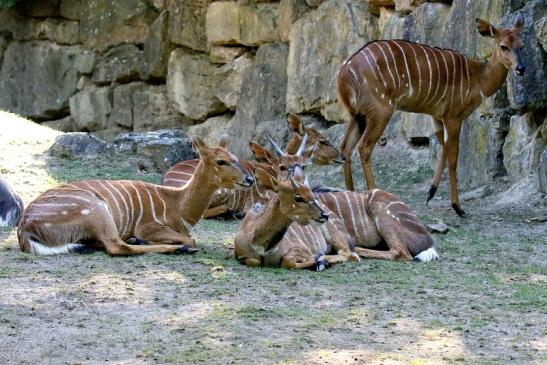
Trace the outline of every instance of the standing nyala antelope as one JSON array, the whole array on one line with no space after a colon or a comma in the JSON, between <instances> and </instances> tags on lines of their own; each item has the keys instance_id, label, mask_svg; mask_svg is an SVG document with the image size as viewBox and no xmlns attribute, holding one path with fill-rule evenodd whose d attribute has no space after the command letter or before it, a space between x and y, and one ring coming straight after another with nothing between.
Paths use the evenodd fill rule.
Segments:
<instances>
[{"instance_id":1,"label":"standing nyala antelope","mask_svg":"<svg viewBox=\"0 0 547 365\"><path fill-rule=\"evenodd\" d=\"M4 179L0 177L0 227L12 227L17 226L20 220L23 210L23 203L21 198L12 190L8 184Z\"/></svg>"},{"instance_id":2,"label":"standing nyala antelope","mask_svg":"<svg viewBox=\"0 0 547 365\"><path fill-rule=\"evenodd\" d=\"M288 118L288 125L291 135L287 147L288 153L296 153L301 145L303 137L307 133L309 143L303 155L314 163L320 165L326 165L332 163L341 163L343 159L341 154L320 131L314 128L306 128L301 120L295 114L290 114ZM257 202L261 201L262 195L259 186L255 185L252 189L219 189L214 195L210 205L204 214L204 218L212 218L229 212L237 216L242 216ZM163 177L162 184L168 186L183 186L191 177L200 160L187 160L176 164L169 169ZM271 163L272 155L255 142L250 142L250 147L257 162L264 162ZM242 160L241 163L250 171L254 170L256 162Z\"/></svg>"},{"instance_id":3,"label":"standing nyala antelope","mask_svg":"<svg viewBox=\"0 0 547 365\"><path fill-rule=\"evenodd\" d=\"M406 261L427 261L438 260L439 256L434 246L433 240L425 226L413 212L396 195L377 189L369 190L362 193L325 188L315 192L321 207L329 215L329 219L336 219L342 222L345 233L349 234L349 239L355 247L355 252L362 257ZM270 139L277 157L273 159L272 168L279 180L294 179L301 182L305 177L303 168L304 162L303 157L286 153Z\"/></svg>"},{"instance_id":4,"label":"standing nyala antelope","mask_svg":"<svg viewBox=\"0 0 547 365\"><path fill-rule=\"evenodd\" d=\"M453 50L441 49L402 40L383 40L370 42L353 55L347 58L340 68L337 78L337 84L339 100L348 111L351 118L341 145L341 151L345 158L344 171L346 187L350 190L354 189L351 168L351 153L357 144L368 188L373 189L375 185L371 164L372 151L395 110L428 114L432 116L435 132L442 149L435 175L427 195L426 204L434 196L447 162L449 171L452 207L460 217L466 215L459 205L456 173L459 150L459 139L462 123L481 103L484 97L493 95L503 84L510 69L519 77L526 71L520 55L523 43L519 36L524 23L523 14L518 13L512 29L497 29L486 21L476 19L479 34L495 39L496 47L489 62L482 62L468 58Z\"/></svg>"},{"instance_id":5,"label":"standing nyala antelope","mask_svg":"<svg viewBox=\"0 0 547 365\"><path fill-rule=\"evenodd\" d=\"M269 194L269 199L263 204L258 204L249 211L243 220L234 240L235 248L235 258L242 263L252 267L263 266L282 267L290 269L301 269L314 268L318 271L322 271L328 265L348 261L359 261L358 256L352 252L349 236L342 223L334 217L330 218L320 206L306 181L298 182L291 178L285 181L278 181L274 176L259 168L255 172L257 182L265 189L272 189L274 193Z\"/></svg>"},{"instance_id":6,"label":"standing nyala antelope","mask_svg":"<svg viewBox=\"0 0 547 365\"><path fill-rule=\"evenodd\" d=\"M153 252L160 253L194 253L195 240L189 235L192 227L200 220L214 193L220 187L251 186L254 182L253 178L241 165L236 157L226 149L229 142L226 138L222 138L218 146L209 146L196 136L192 140L194 148L201 158L193 176L185 186L179 188L162 186L138 181L120 180L87 180L70 183L48 190L32 202L26 209L18 230L19 245L23 251L42 255L86 251L90 248L95 249L104 249L109 255L129 255ZM145 245L131 245L123 241L145 243Z\"/></svg>"}]
</instances>

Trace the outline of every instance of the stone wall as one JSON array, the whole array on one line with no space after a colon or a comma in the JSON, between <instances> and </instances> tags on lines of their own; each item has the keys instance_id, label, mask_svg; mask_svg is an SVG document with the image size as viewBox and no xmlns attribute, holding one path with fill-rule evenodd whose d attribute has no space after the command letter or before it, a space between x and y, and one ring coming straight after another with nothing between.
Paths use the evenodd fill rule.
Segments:
<instances>
[{"instance_id":1,"label":"stone wall","mask_svg":"<svg viewBox=\"0 0 547 365\"><path fill-rule=\"evenodd\" d=\"M493 48L493 41L478 36L473 19L480 17L500 26L511 25L516 11L524 12L526 25L523 33L526 45L523 53L528 72L520 78L510 75L504 87L472 114L463 128L459 172L462 187L470 188L488 183L498 176L507 175L514 183L529 175L536 175L537 187L547 193L546 121L547 89L546 85L547 5L545 0L453 0L435 1L413 0L241 0L224 1L202 0L21 0L18 7L0 12L0 107L66 131L91 131L105 137L124 131L136 131L175 127L215 140L224 130L233 137L232 148L243 157L248 156L248 139L262 138L268 128L281 139L286 115L290 112L311 117L324 126L343 122L346 116L336 101L335 74L343 59L370 40L382 38L402 38L460 51L473 58L487 58ZM428 116L403 113L395 117L387 138L400 139L402 151L410 144L429 145L434 158L437 144L431 136L431 123Z\"/></svg>"}]
</instances>

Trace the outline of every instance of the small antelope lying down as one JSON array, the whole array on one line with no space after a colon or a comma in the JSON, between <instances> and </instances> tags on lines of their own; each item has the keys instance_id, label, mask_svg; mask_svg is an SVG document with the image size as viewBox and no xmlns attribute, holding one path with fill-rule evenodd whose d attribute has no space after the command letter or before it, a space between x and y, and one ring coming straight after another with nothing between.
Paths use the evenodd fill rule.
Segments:
<instances>
[{"instance_id":1,"label":"small antelope lying down","mask_svg":"<svg viewBox=\"0 0 547 365\"><path fill-rule=\"evenodd\" d=\"M11 227L15 226L19 223L23 210L23 203L21 198L13 191L5 180L0 177L0 227Z\"/></svg>"},{"instance_id":2,"label":"small antelope lying down","mask_svg":"<svg viewBox=\"0 0 547 365\"><path fill-rule=\"evenodd\" d=\"M291 136L287 145L287 151L293 154L300 150L304 136L308 134L308 147L300 153L315 164L320 165L325 165L333 163L342 163L343 159L341 154L320 131L313 128L306 128L303 123L296 115L290 114L288 118L288 127L291 132ZM236 215L244 215L256 202L260 201L260 193L257 187L252 189L219 189L215 194L210 205L204 214L204 218L210 218L230 212ZM190 179L194 172L199 160L187 160L172 166L165 174L162 180L162 184L168 186L183 186ZM254 142L250 142L250 147L255 157L258 162L269 161L273 158L269 152ZM240 162L250 171L254 170L255 161L245 161Z\"/></svg>"},{"instance_id":3,"label":"small antelope lying down","mask_svg":"<svg viewBox=\"0 0 547 365\"><path fill-rule=\"evenodd\" d=\"M90 249L104 249L109 255L123 255L142 254L151 252L162 253L194 253L195 240L189 236L192 227L200 220L214 193L220 187L251 186L254 182L253 177L240 164L236 156L226 149L229 141L223 137L217 146L208 146L200 139L194 136L192 145L201 158L194 174L185 186L178 188L161 186L138 181L120 180L87 180L70 183L48 190L28 205L18 229L19 244L22 251L43 255L76 252L84 252ZM123 241L136 241L147 245L131 245Z\"/></svg>"},{"instance_id":4,"label":"small antelope lying down","mask_svg":"<svg viewBox=\"0 0 547 365\"><path fill-rule=\"evenodd\" d=\"M288 181L279 181L275 178L261 169L257 169L256 174L257 181L266 189L274 189L269 198L264 205L258 204L248 212L241 224L234 241L235 245L235 258L244 264L255 267L260 265L296 269L314 268L318 271L324 270L327 264L349 261L359 261L358 257L352 252L348 235L344 228L343 224L335 219L330 219L317 201L307 183L297 183L292 178ZM312 220L317 223L311 225ZM333 251L337 253L329 255Z\"/></svg>"},{"instance_id":5,"label":"small antelope lying down","mask_svg":"<svg viewBox=\"0 0 547 365\"><path fill-rule=\"evenodd\" d=\"M317 198L331 218L335 217L341 221L355 247L355 252L362 257L407 261L411 260L422 261L438 260L439 256L434 246L433 241L427 229L419 219L399 198L392 194L378 189L369 190L362 193L332 189L330 192L328 188L316 193ZM301 156L287 154L282 150L270 139L277 157L272 161L272 169L279 179L286 179L293 178L298 181L302 181L305 177L302 166L306 163ZM387 247L387 251L377 249Z\"/></svg>"}]
</instances>

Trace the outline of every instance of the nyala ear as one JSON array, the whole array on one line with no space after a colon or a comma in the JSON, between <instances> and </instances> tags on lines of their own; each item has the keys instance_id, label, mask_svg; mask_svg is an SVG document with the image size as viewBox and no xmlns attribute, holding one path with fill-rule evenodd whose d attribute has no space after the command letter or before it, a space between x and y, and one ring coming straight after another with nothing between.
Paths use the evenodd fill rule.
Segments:
<instances>
[{"instance_id":1,"label":"nyala ear","mask_svg":"<svg viewBox=\"0 0 547 365\"><path fill-rule=\"evenodd\" d=\"M305 132L304 124L302 122L295 114L289 114L288 119L289 130L302 136Z\"/></svg>"},{"instance_id":2,"label":"nyala ear","mask_svg":"<svg viewBox=\"0 0 547 365\"><path fill-rule=\"evenodd\" d=\"M201 150L207 146L203 140L200 137L196 136L192 136L192 147L195 152L199 154Z\"/></svg>"},{"instance_id":3,"label":"nyala ear","mask_svg":"<svg viewBox=\"0 0 547 365\"><path fill-rule=\"evenodd\" d=\"M225 148L230 144L230 140L228 136L225 134L223 134L220 138L218 144L221 147Z\"/></svg>"},{"instance_id":4,"label":"nyala ear","mask_svg":"<svg viewBox=\"0 0 547 365\"><path fill-rule=\"evenodd\" d=\"M523 13L519 11L515 19L513 26L514 29L519 32L523 29L524 25L524 18Z\"/></svg>"},{"instance_id":5,"label":"nyala ear","mask_svg":"<svg viewBox=\"0 0 547 365\"><path fill-rule=\"evenodd\" d=\"M263 147L257 143L253 141L250 141L250 148L257 162L268 164L272 164L274 160L274 156L267 150Z\"/></svg>"},{"instance_id":6,"label":"nyala ear","mask_svg":"<svg viewBox=\"0 0 547 365\"><path fill-rule=\"evenodd\" d=\"M255 170L255 178L258 185L263 188L277 191L279 184L278 180L273 176L265 170L259 167L258 166Z\"/></svg>"},{"instance_id":7,"label":"nyala ear","mask_svg":"<svg viewBox=\"0 0 547 365\"><path fill-rule=\"evenodd\" d=\"M478 31L482 36L494 38L498 35L498 31L494 26L487 22L481 19L477 18L476 23Z\"/></svg>"}]
</instances>

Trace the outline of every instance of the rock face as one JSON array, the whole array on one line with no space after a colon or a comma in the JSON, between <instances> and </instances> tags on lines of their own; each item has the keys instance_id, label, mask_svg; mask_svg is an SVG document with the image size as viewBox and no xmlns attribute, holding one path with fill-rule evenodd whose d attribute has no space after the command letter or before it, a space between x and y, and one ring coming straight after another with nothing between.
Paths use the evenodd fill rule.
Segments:
<instances>
[{"instance_id":1,"label":"rock face","mask_svg":"<svg viewBox=\"0 0 547 365\"><path fill-rule=\"evenodd\" d=\"M71 133L67 133L57 137L54 143L48 151L49 154L57 157L66 158L74 158L78 156L93 157L104 154L108 149L107 143L87 133L77 132L73 132Z\"/></svg>"},{"instance_id":2,"label":"rock face","mask_svg":"<svg viewBox=\"0 0 547 365\"><path fill-rule=\"evenodd\" d=\"M404 39L455 50L480 61L491 57L495 41L476 32L475 17L482 18L499 27L511 27L519 10L525 17L523 59L527 69L523 78L509 73L506 83L491 97L487 98L465 121L460 138L459 176L460 190L479 187L506 175L511 182L531 183L529 190L546 189L545 165L547 81L547 5L545 0L243 0L47 0L19 2L18 6L0 12L0 107L32 118L51 127L66 131L91 131L97 135L110 137L120 132L145 131L161 128L178 128L214 143L223 132L232 136L232 149L242 157L249 157L248 140L263 142L269 133L282 145L288 137L286 123L287 113L291 112L312 120L339 142L346 126L341 123L348 117L337 102L336 73L345 58L373 39ZM425 164L437 165L438 144L429 116L396 111L382 136L387 143L383 150ZM339 167L329 167L314 175L338 182L341 172ZM434 161L425 161L429 150ZM357 175L357 184L363 184L362 175ZM353 169L359 173L358 158Z\"/></svg>"},{"instance_id":3,"label":"rock face","mask_svg":"<svg viewBox=\"0 0 547 365\"><path fill-rule=\"evenodd\" d=\"M83 50L76 46L60 46L53 43L41 41L34 42L13 42L9 44L4 53L4 58L2 68L0 72L0 107L24 115L37 118L55 118L68 110L68 100L76 91L76 86L78 79L78 72L74 66L74 57Z\"/></svg>"},{"instance_id":4,"label":"rock face","mask_svg":"<svg viewBox=\"0 0 547 365\"><path fill-rule=\"evenodd\" d=\"M288 53L288 48L285 44L277 42L261 46L258 50L253 65L243 74L241 92L235 116L231 121L228 133L232 137L231 150L242 157L248 157L250 153L248 146L248 141L253 138L255 129L261 122L278 118L285 114L285 92L287 83L286 64Z\"/></svg>"},{"instance_id":5,"label":"rock face","mask_svg":"<svg viewBox=\"0 0 547 365\"><path fill-rule=\"evenodd\" d=\"M287 71L288 79L286 100L287 104L287 111L294 113L301 113L319 110L326 119L336 121L341 121L341 112L334 111L328 107L336 102L336 92L335 75L343 60L369 41L378 37L378 26L377 21L370 13L366 3L346 0L337 0L323 3L317 10L308 13L292 25L290 36L290 47Z\"/></svg>"}]
</instances>

